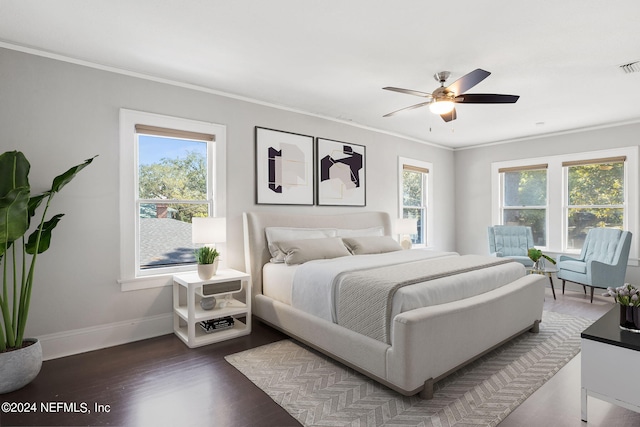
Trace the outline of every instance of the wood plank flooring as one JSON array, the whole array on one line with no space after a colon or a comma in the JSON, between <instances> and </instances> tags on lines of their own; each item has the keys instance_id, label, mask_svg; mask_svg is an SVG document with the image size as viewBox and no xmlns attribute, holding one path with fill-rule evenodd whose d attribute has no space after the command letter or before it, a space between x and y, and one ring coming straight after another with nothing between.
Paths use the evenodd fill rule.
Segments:
<instances>
[{"instance_id":1,"label":"wood plank flooring","mask_svg":"<svg viewBox=\"0 0 640 427\"><path fill-rule=\"evenodd\" d=\"M0 413L0 426L78 426L82 425L143 426L299 426L294 419L224 360L223 356L286 338L282 334L255 320L252 335L195 349L189 349L172 334L156 338L45 362L41 372L34 382L18 391L0 396L0 402L34 402L38 412L17 414ZM501 427L528 426L640 426L640 414L589 398L589 424L580 422L580 360L577 356L503 421ZM597 296L592 305L582 292L567 291L564 297L559 290L555 302L548 288L544 309L593 319L597 319L612 307L612 300ZM42 413L42 403L59 412ZM102 405L103 412L96 411L96 404Z\"/></svg>"},{"instance_id":2,"label":"wood plank flooring","mask_svg":"<svg viewBox=\"0 0 640 427\"><path fill-rule=\"evenodd\" d=\"M524 427L535 426L558 427L572 427L576 426L591 427L640 427L640 413L628 410L591 397L588 398L588 423L582 422L580 418L581 405L580 366L580 353L500 423L500 427ZM598 296L599 292L595 292L593 304L589 302L590 297L582 292L582 288L578 292L569 290L563 295L561 290L556 280L556 292L557 300L553 299L550 288L547 286L544 309L580 317L596 320L613 308L612 298ZM630 371L630 381L638 381L638 376ZM612 360L612 365L602 369L612 369L616 362Z\"/></svg>"}]
</instances>

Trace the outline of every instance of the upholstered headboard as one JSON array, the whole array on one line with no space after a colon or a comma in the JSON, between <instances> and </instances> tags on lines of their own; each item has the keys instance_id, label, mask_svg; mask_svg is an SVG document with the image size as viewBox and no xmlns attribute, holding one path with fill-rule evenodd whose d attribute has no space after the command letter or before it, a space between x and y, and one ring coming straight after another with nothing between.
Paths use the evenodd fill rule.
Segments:
<instances>
[{"instance_id":1,"label":"upholstered headboard","mask_svg":"<svg viewBox=\"0 0 640 427\"><path fill-rule=\"evenodd\" d=\"M361 229L380 226L384 227L384 234L390 236L392 232L391 218L387 212L367 212L333 215L310 215L288 214L269 212L246 212L243 214L245 263L246 271L251 274L252 284L252 296L262 293L262 268L271 258L268 248L265 232L266 227L330 228L355 229Z\"/></svg>"}]
</instances>

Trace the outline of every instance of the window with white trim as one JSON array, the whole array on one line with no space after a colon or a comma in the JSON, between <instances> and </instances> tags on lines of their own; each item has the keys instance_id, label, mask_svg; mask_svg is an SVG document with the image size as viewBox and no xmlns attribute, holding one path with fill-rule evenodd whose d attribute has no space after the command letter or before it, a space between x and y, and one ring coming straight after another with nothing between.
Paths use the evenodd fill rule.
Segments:
<instances>
[{"instance_id":1,"label":"window with white trim","mask_svg":"<svg viewBox=\"0 0 640 427\"><path fill-rule=\"evenodd\" d=\"M400 184L399 189L399 218L413 218L417 219L417 233L410 236L412 243L417 246L427 246L431 240L432 208L432 193L431 188L430 172L433 168L432 164L413 159L399 157L399 180Z\"/></svg>"},{"instance_id":2,"label":"window with white trim","mask_svg":"<svg viewBox=\"0 0 640 427\"><path fill-rule=\"evenodd\" d=\"M138 240L137 266L140 272L195 264L194 247L191 241L191 225L193 217L208 217L214 210L213 193L210 189L215 170L208 158L208 153L213 151L211 145L215 143L215 135L181 131L144 125L136 123L137 163L136 188L136 204L139 214L136 233Z\"/></svg>"},{"instance_id":3,"label":"window with white trim","mask_svg":"<svg viewBox=\"0 0 640 427\"><path fill-rule=\"evenodd\" d=\"M508 210L542 210L542 192L546 186L546 229L544 241L534 237L537 247L553 253L575 253L580 251L588 230L594 227L608 227L624 229L638 236L638 146L614 149L492 163L492 224L517 223L523 225L531 225L533 229L541 230L534 221L521 221L522 215L510 215ZM638 240L633 238L629 261L637 266L638 256ZM546 170L546 185L543 185L542 172L536 172L540 175L536 186L527 182L534 178L528 175L536 171ZM516 192L515 201L507 204L505 194ZM515 173L512 179L519 183L511 188L507 176L511 173Z\"/></svg>"},{"instance_id":4,"label":"window with white trim","mask_svg":"<svg viewBox=\"0 0 640 427\"><path fill-rule=\"evenodd\" d=\"M539 164L499 169L501 185L500 205L502 225L510 225L529 226L532 230L534 241L537 246L546 246L547 200L547 164Z\"/></svg>"},{"instance_id":5,"label":"window with white trim","mask_svg":"<svg viewBox=\"0 0 640 427\"><path fill-rule=\"evenodd\" d=\"M120 113L121 195L120 217L121 239L121 282L123 290L165 285L167 280L153 280L165 275L195 269L195 261L191 239L191 221L192 217L215 216L225 216L225 152L226 130L225 126L205 122L122 109Z\"/></svg>"},{"instance_id":6,"label":"window with white trim","mask_svg":"<svg viewBox=\"0 0 640 427\"><path fill-rule=\"evenodd\" d=\"M625 197L625 168L626 156L612 158L586 159L582 161L571 161L563 162L567 185L567 193L565 213L566 225L566 249L571 250L580 250L590 228L605 227L624 229L626 208Z\"/></svg>"}]
</instances>

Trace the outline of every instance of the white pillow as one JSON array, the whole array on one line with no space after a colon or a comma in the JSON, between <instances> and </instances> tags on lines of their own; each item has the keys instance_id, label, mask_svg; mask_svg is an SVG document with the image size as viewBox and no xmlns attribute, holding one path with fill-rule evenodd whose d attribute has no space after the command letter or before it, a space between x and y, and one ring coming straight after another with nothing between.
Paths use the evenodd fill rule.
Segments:
<instances>
[{"instance_id":1,"label":"white pillow","mask_svg":"<svg viewBox=\"0 0 640 427\"><path fill-rule=\"evenodd\" d=\"M329 259L346 256L351 256L351 254L344 244L341 238L337 237L328 237L330 238L295 240L276 242L280 252L284 254L284 262L288 265L302 264L308 261L320 259Z\"/></svg>"},{"instance_id":2,"label":"white pillow","mask_svg":"<svg viewBox=\"0 0 640 427\"><path fill-rule=\"evenodd\" d=\"M354 255L367 254L375 254L403 250L399 243L389 236L361 236L363 237L343 238L345 244Z\"/></svg>"},{"instance_id":3,"label":"white pillow","mask_svg":"<svg viewBox=\"0 0 640 427\"><path fill-rule=\"evenodd\" d=\"M361 229L337 229L337 236L340 237L346 237L346 238L350 237L373 236L384 236L384 228L381 226L377 227L373 227Z\"/></svg>"},{"instance_id":4,"label":"white pillow","mask_svg":"<svg viewBox=\"0 0 640 427\"><path fill-rule=\"evenodd\" d=\"M266 227L265 230L269 251L272 257L270 261L274 263L284 263L284 255L278 248L276 242L295 240L312 239L332 237L336 237L336 229L332 228L302 228L280 227Z\"/></svg>"}]
</instances>

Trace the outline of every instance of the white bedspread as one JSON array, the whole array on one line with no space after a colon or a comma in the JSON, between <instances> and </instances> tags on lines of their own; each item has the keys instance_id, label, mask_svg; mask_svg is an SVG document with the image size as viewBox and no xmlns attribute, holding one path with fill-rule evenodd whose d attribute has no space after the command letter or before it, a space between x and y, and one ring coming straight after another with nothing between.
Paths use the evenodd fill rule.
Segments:
<instances>
[{"instance_id":1,"label":"white bedspread","mask_svg":"<svg viewBox=\"0 0 640 427\"><path fill-rule=\"evenodd\" d=\"M293 276L292 291L292 306L306 312L335 323L337 318L336 314L338 287L338 276L343 273L402 263L410 263L418 260L457 256L455 252L443 252L424 250L411 250L372 255L361 255L309 262L298 266ZM500 265L490 268L440 278L403 287L395 293L392 306L391 318L400 313L421 307L459 300L462 294L468 294L467 290L472 288L476 290L475 294L480 294L497 288L524 276L525 270L521 264L513 262Z\"/></svg>"}]
</instances>

